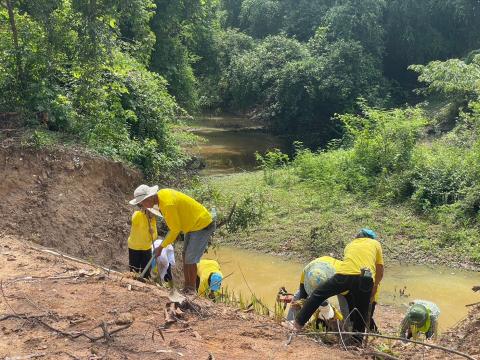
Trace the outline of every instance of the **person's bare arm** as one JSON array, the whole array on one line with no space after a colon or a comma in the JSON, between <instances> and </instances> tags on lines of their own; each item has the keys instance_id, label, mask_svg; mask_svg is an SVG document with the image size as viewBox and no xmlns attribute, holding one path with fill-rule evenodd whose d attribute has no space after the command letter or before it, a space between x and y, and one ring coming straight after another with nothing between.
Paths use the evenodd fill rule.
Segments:
<instances>
[{"instance_id":1,"label":"person's bare arm","mask_svg":"<svg viewBox=\"0 0 480 360\"><path fill-rule=\"evenodd\" d=\"M372 291L372 299L374 298L378 288L379 283L380 283L383 278L384 274L384 265L378 264L376 264L376 270L374 284Z\"/></svg>"}]
</instances>

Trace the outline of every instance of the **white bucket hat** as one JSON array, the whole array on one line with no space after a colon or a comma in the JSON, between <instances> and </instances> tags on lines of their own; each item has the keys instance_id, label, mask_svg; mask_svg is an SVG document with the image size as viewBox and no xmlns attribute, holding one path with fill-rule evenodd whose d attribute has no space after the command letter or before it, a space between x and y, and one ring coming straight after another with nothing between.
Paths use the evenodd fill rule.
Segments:
<instances>
[{"instance_id":1,"label":"white bucket hat","mask_svg":"<svg viewBox=\"0 0 480 360\"><path fill-rule=\"evenodd\" d=\"M158 186L154 186L150 187L148 185L142 184L135 189L134 194L134 199L128 202L132 205L136 205L140 203L147 198L148 198L155 195L158 191Z\"/></svg>"},{"instance_id":2,"label":"white bucket hat","mask_svg":"<svg viewBox=\"0 0 480 360\"><path fill-rule=\"evenodd\" d=\"M155 205L151 208L147 208L148 211L154 215L158 217L163 218L163 216L159 209L158 205Z\"/></svg>"}]
</instances>

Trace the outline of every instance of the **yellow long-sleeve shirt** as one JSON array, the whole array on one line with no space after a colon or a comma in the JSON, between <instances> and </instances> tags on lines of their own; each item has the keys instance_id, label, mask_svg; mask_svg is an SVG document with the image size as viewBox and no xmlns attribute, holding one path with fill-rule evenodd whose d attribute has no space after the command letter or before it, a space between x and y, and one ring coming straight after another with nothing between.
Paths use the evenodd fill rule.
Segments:
<instances>
[{"instance_id":1,"label":"yellow long-sleeve shirt","mask_svg":"<svg viewBox=\"0 0 480 360\"><path fill-rule=\"evenodd\" d=\"M133 215L132 214L130 235L128 239L128 247L133 250L147 250L151 249L153 240L157 239L158 236L157 231L156 221L155 217L150 218L150 226L152 230L153 234L150 233L149 226L149 220L146 214L142 211L135 211Z\"/></svg>"},{"instance_id":2,"label":"yellow long-sleeve shirt","mask_svg":"<svg viewBox=\"0 0 480 360\"><path fill-rule=\"evenodd\" d=\"M210 274L215 273L219 273L223 276L220 270L220 267L217 261L213 260L203 259L197 264L197 276L199 277L200 281L198 292L199 295L206 296L209 292L209 285L208 281Z\"/></svg>"},{"instance_id":3,"label":"yellow long-sleeve shirt","mask_svg":"<svg viewBox=\"0 0 480 360\"><path fill-rule=\"evenodd\" d=\"M157 192L160 210L169 229L169 231L161 246L165 247L174 242L180 233L186 233L201 230L208 226L212 222L212 218L208 210L201 204L192 198L178 191L171 189L163 189Z\"/></svg>"}]
</instances>

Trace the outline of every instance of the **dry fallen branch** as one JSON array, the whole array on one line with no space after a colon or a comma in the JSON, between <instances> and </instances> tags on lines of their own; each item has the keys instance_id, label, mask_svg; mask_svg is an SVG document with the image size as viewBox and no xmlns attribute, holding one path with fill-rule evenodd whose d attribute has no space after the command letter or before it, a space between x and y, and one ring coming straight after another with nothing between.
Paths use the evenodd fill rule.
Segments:
<instances>
[{"instance_id":1,"label":"dry fallen branch","mask_svg":"<svg viewBox=\"0 0 480 360\"><path fill-rule=\"evenodd\" d=\"M58 334L71 339L76 339L82 337L84 337L93 342L104 339L107 341L113 340L112 334L113 335L117 333L130 327L133 322L117 328L113 330L109 331L107 322L103 322L98 325L90 330L88 331L92 331L98 328L102 328L103 334L99 336L94 336L90 335L85 332L66 332L62 330L56 328L50 325L40 318L45 317L49 315L35 315L13 314L7 314L1 317L0 316L0 321L6 320L12 318L29 321L35 322L41 325L45 328Z\"/></svg>"},{"instance_id":2,"label":"dry fallen branch","mask_svg":"<svg viewBox=\"0 0 480 360\"><path fill-rule=\"evenodd\" d=\"M402 338L395 336L385 335L372 333L350 332L307 332L303 335L321 335L319 336L328 335L348 335L361 336L382 338L386 339L395 340L417 344L432 348L446 352L455 354L470 360L477 360L469 355L456 350L437 345L427 343L419 341L408 339Z\"/></svg>"},{"instance_id":3,"label":"dry fallen branch","mask_svg":"<svg viewBox=\"0 0 480 360\"><path fill-rule=\"evenodd\" d=\"M384 352L370 351L372 352L368 352L362 353L362 355L369 356L373 356L376 358L381 358L389 360L399 360L398 358L389 354L383 353Z\"/></svg>"},{"instance_id":4,"label":"dry fallen branch","mask_svg":"<svg viewBox=\"0 0 480 360\"><path fill-rule=\"evenodd\" d=\"M5 357L5 360L22 360L33 359L43 357L47 356L46 355L45 353L35 353L37 354L24 355L9 357Z\"/></svg>"},{"instance_id":5,"label":"dry fallen branch","mask_svg":"<svg viewBox=\"0 0 480 360\"><path fill-rule=\"evenodd\" d=\"M477 302L473 303L465 305L466 307L470 307L478 305L480 305L480 302Z\"/></svg>"}]
</instances>

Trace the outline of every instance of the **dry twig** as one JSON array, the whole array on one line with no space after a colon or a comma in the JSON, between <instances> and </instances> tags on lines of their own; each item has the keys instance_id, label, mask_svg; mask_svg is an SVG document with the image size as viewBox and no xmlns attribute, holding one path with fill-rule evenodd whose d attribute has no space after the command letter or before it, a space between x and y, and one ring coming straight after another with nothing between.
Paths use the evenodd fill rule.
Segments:
<instances>
[{"instance_id":1,"label":"dry twig","mask_svg":"<svg viewBox=\"0 0 480 360\"><path fill-rule=\"evenodd\" d=\"M455 354L470 360L477 360L469 355L456 350L437 345L414 340L402 338L395 336L385 335L372 333L350 332L341 332L341 334L346 335L362 336L382 338L386 339L395 340L412 343L440 350L446 352ZM339 335L339 332L308 332L304 335Z\"/></svg>"},{"instance_id":2,"label":"dry twig","mask_svg":"<svg viewBox=\"0 0 480 360\"><path fill-rule=\"evenodd\" d=\"M5 320L12 318L35 322L41 325L47 329L65 337L72 339L76 339L82 337L84 337L93 342L104 339L108 341L114 340L113 339L112 335L128 328L133 324L131 323L127 324L110 331L108 330L107 323L103 322L90 330L94 330L98 328L102 328L103 334L99 336L93 336L89 335L85 332L66 332L62 330L56 328L50 325L40 318L45 317L49 315L35 315L13 314L7 314L1 317L0 316L0 321Z\"/></svg>"}]
</instances>

